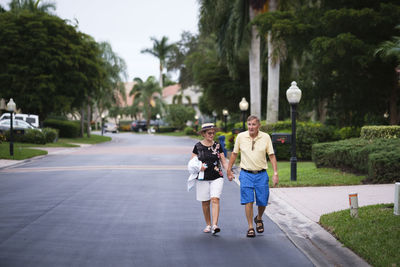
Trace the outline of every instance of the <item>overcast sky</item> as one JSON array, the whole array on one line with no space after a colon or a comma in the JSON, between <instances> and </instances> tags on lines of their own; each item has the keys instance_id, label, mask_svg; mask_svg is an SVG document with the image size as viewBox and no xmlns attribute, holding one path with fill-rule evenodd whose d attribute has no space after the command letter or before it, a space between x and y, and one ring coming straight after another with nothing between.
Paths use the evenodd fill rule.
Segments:
<instances>
[{"instance_id":1,"label":"overcast sky","mask_svg":"<svg viewBox=\"0 0 400 267\"><path fill-rule=\"evenodd\" d=\"M54 0L57 6L56 13L60 18L73 20L77 19L79 23L79 30L94 37L96 41L106 41L110 42L115 52L126 61L128 69L128 81L130 81L135 77L139 77L145 80L148 76L153 75L158 79L159 75L159 63L157 59L149 54L141 54L140 51L146 48L152 48L152 42L149 37L155 37L160 40L164 36L168 37L170 42L175 42L179 40L182 32L187 31L194 33L198 33L197 23L198 21L198 5L197 0L153 0L149 1L137 0ZM0 4L7 9L9 0L0 0ZM172 78L177 78L175 73Z\"/></svg>"}]
</instances>

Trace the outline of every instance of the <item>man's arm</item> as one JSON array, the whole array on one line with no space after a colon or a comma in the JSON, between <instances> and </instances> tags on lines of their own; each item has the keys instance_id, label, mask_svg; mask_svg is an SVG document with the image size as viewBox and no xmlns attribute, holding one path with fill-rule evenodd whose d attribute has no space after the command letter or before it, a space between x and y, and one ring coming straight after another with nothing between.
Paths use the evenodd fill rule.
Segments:
<instances>
[{"instance_id":1,"label":"man's arm","mask_svg":"<svg viewBox=\"0 0 400 267\"><path fill-rule=\"evenodd\" d=\"M233 164L234 164L238 155L237 153L232 152L230 157L227 170L227 174L229 181L233 181L231 180L234 179L234 175L232 171Z\"/></svg>"},{"instance_id":2,"label":"man's arm","mask_svg":"<svg viewBox=\"0 0 400 267\"><path fill-rule=\"evenodd\" d=\"M271 163L273 168L274 173L273 174L273 186L274 188L277 184L278 186L279 181L277 165L277 162L275 154L270 154L269 157Z\"/></svg>"}]
</instances>

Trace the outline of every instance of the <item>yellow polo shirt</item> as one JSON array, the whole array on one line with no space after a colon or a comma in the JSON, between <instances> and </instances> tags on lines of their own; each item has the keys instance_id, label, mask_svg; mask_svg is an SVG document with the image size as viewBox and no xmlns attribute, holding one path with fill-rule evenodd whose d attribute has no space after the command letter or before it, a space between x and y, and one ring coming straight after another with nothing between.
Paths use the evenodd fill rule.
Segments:
<instances>
[{"instance_id":1,"label":"yellow polo shirt","mask_svg":"<svg viewBox=\"0 0 400 267\"><path fill-rule=\"evenodd\" d=\"M250 136L248 131L244 131L246 132L239 133L236 139L235 144L233 151L235 153L241 153L241 157L240 166L243 169L256 171L268 168L266 155L274 154L272 143L270 136L266 133L259 131L257 136L253 140Z\"/></svg>"}]
</instances>

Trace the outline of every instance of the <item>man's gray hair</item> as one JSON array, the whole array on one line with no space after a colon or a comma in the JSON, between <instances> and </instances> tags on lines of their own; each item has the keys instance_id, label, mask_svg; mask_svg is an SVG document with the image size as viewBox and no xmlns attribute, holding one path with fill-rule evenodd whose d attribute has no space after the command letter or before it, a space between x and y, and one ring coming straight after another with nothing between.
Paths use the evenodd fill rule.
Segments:
<instances>
[{"instance_id":1,"label":"man's gray hair","mask_svg":"<svg viewBox=\"0 0 400 267\"><path fill-rule=\"evenodd\" d=\"M255 120L259 123L257 124L260 124L260 120L257 116L253 115L251 115L247 118L247 122L254 120Z\"/></svg>"}]
</instances>

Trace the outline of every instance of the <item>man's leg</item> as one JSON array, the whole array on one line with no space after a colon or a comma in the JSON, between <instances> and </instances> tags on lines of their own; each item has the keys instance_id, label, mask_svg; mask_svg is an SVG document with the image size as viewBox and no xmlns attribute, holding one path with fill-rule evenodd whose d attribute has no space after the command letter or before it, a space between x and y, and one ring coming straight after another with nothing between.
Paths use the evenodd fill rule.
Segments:
<instances>
[{"instance_id":1,"label":"man's leg","mask_svg":"<svg viewBox=\"0 0 400 267\"><path fill-rule=\"evenodd\" d=\"M245 211L248 224L249 228L249 229L254 228L253 223L253 202L249 202L251 203L246 203L245 206Z\"/></svg>"},{"instance_id":2,"label":"man's leg","mask_svg":"<svg viewBox=\"0 0 400 267\"><path fill-rule=\"evenodd\" d=\"M266 206L258 206L258 214L257 219L260 220L261 220L264 212L266 208ZM259 226L258 224L257 226Z\"/></svg>"}]
</instances>

